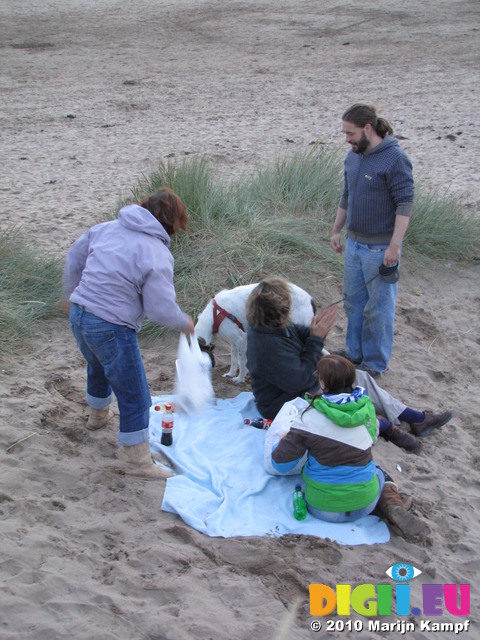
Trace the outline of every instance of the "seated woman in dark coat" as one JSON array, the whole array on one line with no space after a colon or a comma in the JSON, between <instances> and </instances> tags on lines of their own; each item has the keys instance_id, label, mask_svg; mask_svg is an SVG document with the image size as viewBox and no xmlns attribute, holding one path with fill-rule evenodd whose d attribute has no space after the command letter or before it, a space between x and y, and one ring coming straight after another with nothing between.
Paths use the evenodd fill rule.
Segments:
<instances>
[{"instance_id":1,"label":"seated woman in dark coat","mask_svg":"<svg viewBox=\"0 0 480 640\"><path fill-rule=\"evenodd\" d=\"M299 327L290 323L291 300L288 284L283 278L272 276L264 278L252 292L247 301L247 367L249 371L253 393L259 410L263 417L273 419L286 401L318 391L317 365L322 355L326 336L334 325L337 317L336 306L328 307L314 316L310 327ZM377 414L387 418L380 420L380 436L407 450L415 450L420 444L418 437L428 436L434 429L440 427L451 419L452 414L449 410L438 413L411 409L380 387L372 377L364 371L356 369L356 382L365 389L374 404ZM410 432L405 431L396 425L400 421L410 424Z\"/></svg>"}]
</instances>

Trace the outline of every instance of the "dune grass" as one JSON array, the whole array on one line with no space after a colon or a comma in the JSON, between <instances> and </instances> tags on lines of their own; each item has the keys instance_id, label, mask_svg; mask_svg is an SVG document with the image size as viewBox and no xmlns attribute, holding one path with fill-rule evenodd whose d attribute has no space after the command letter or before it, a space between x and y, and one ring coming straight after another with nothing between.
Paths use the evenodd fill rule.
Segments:
<instances>
[{"instance_id":1,"label":"dune grass","mask_svg":"<svg viewBox=\"0 0 480 640\"><path fill-rule=\"evenodd\" d=\"M57 258L49 257L40 254L38 248L26 241L20 229L12 228L0 231L0 352L10 352L19 347L24 339L36 330L39 322L50 316L60 297L62 264Z\"/></svg>"},{"instance_id":2,"label":"dune grass","mask_svg":"<svg viewBox=\"0 0 480 640\"><path fill-rule=\"evenodd\" d=\"M138 201L145 195L162 186L171 187L184 201L189 215L189 232L179 234L172 239L172 249L175 259L175 285L180 306L195 318L213 294L221 289L254 282L267 274L280 274L306 288L310 283L328 279L340 283L343 266L342 257L334 254L329 245L331 229L342 187L343 153L314 146L305 151L278 158L269 165L255 168L251 173L228 182L215 175L213 165L206 156L190 157L180 161L160 162L150 175L143 176L119 205ZM50 314L60 295L61 263L41 254L38 248L27 244L18 229L0 233L0 351L9 350ZM415 208L404 245L404 257L407 264L409 255L434 260L468 261L479 257L480 231L480 215L468 212L455 197L417 188ZM155 337L162 329L146 322L141 333L146 337ZM116 211L103 218L116 217Z\"/></svg>"},{"instance_id":3,"label":"dune grass","mask_svg":"<svg viewBox=\"0 0 480 640\"><path fill-rule=\"evenodd\" d=\"M176 165L161 163L156 171L138 183L131 194L135 201L161 185L170 187L183 199L188 211L190 232L173 237L172 250L175 257L175 284L180 306L194 318L218 290L258 281L263 275L276 273L298 282L298 274L341 274L341 259L332 252L328 243L332 221L340 193L342 161L338 154L325 152L316 147L308 151L279 159L269 166L257 168L252 174L227 183L214 179L211 165L206 158L193 158ZM142 330L143 336L155 336L161 330L146 322Z\"/></svg>"},{"instance_id":4,"label":"dune grass","mask_svg":"<svg viewBox=\"0 0 480 640\"><path fill-rule=\"evenodd\" d=\"M182 160L179 164L171 161L165 162L161 161L153 172L139 181L137 185L132 188L130 202L137 202L145 195L152 192L161 187L169 187L181 197L187 208L190 220L194 227L207 227L235 212L232 208L234 204L230 198L229 190L225 187L222 181L216 180L209 162L205 156Z\"/></svg>"},{"instance_id":5,"label":"dune grass","mask_svg":"<svg viewBox=\"0 0 480 640\"><path fill-rule=\"evenodd\" d=\"M421 186L416 190L414 211L408 229L405 244L406 253L413 251L425 255L432 259L462 261L469 261L480 257L479 241L480 237L480 212L473 213L469 212L463 207L459 198L449 193L440 194L425 190Z\"/></svg>"}]
</instances>

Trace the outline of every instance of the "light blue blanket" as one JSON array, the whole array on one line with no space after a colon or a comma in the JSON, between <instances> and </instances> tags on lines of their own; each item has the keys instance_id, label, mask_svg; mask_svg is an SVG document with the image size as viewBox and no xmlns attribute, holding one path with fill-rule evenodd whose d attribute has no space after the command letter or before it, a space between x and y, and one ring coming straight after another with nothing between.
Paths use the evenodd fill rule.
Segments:
<instances>
[{"instance_id":1,"label":"light blue blanket","mask_svg":"<svg viewBox=\"0 0 480 640\"><path fill-rule=\"evenodd\" d=\"M199 531L213 537L254 536L280 536L286 534L304 534L331 539L346 545L385 543L390 539L388 527L375 516L368 516L354 523L333 524L321 521L308 514L306 520L298 522L293 515L293 496L295 484L302 481L300 475L283 477L269 475L264 469L264 443L265 431L244 424L244 418L259 417L251 393L244 392L231 399L216 399L213 405L194 417L175 413L173 445L168 447L161 445L161 413L152 407L150 419L150 443L152 452L161 451L172 463L178 475L167 480L162 510L178 514L188 524ZM153 399L154 406L174 399L174 396L158 396Z\"/></svg>"}]
</instances>

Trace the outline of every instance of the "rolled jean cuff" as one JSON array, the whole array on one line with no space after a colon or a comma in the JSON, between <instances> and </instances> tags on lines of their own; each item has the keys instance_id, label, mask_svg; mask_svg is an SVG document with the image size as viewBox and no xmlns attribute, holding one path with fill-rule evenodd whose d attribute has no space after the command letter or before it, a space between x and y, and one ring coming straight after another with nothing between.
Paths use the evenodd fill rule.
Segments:
<instances>
[{"instance_id":1,"label":"rolled jean cuff","mask_svg":"<svg viewBox=\"0 0 480 640\"><path fill-rule=\"evenodd\" d=\"M141 430L132 432L118 432L118 444L121 446L133 446L145 442L149 442L149 427Z\"/></svg>"},{"instance_id":2,"label":"rolled jean cuff","mask_svg":"<svg viewBox=\"0 0 480 640\"><path fill-rule=\"evenodd\" d=\"M91 395L87 391L86 397L87 405L94 409L102 409L108 406L112 401L112 393L106 398L98 398Z\"/></svg>"}]
</instances>

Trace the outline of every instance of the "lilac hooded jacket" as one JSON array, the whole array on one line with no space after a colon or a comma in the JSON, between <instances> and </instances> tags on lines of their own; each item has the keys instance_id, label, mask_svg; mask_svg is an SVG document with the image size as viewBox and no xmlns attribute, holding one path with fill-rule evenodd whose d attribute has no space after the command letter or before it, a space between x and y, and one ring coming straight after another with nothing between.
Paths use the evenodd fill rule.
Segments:
<instances>
[{"instance_id":1,"label":"lilac hooded jacket","mask_svg":"<svg viewBox=\"0 0 480 640\"><path fill-rule=\"evenodd\" d=\"M171 239L164 228L149 211L137 205L129 205L120 209L117 220L96 225L84 233L69 249L64 270L63 283L64 298L83 306L90 312L111 323L129 327L139 332L144 316L154 322L173 328L180 329L188 324L188 316L182 312L177 303L173 280L173 257L169 249Z\"/></svg>"}]
</instances>

